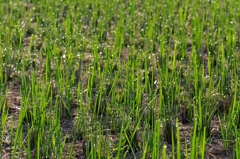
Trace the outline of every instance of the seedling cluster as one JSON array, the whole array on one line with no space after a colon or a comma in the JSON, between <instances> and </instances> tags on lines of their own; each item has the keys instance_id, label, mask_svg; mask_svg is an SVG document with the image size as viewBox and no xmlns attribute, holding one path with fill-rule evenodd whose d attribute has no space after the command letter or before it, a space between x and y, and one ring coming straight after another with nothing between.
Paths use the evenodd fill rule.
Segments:
<instances>
[{"instance_id":1,"label":"seedling cluster","mask_svg":"<svg viewBox=\"0 0 240 159\"><path fill-rule=\"evenodd\" d=\"M240 104L239 100L240 54L240 2L232 0L160 0L110 0L81 0L64 1L56 0L32 0L24 1L17 0L2 2L0 12L0 140L0 158L118 158L141 158L145 159L172 158L235 158L240 159Z\"/></svg>"}]
</instances>

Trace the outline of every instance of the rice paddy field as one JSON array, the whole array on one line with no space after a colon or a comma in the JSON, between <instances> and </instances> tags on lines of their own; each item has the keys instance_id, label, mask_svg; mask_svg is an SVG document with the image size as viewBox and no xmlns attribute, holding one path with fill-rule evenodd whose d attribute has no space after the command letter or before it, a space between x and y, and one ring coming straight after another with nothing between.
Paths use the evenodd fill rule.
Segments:
<instances>
[{"instance_id":1,"label":"rice paddy field","mask_svg":"<svg viewBox=\"0 0 240 159\"><path fill-rule=\"evenodd\" d=\"M4 159L33 158L60 159L64 158L79 159L89 158L94 159L187 159L211 159L240 159L240 63L240 1L235 0L105 0L0 0L0 132L0 158Z\"/></svg>"}]
</instances>

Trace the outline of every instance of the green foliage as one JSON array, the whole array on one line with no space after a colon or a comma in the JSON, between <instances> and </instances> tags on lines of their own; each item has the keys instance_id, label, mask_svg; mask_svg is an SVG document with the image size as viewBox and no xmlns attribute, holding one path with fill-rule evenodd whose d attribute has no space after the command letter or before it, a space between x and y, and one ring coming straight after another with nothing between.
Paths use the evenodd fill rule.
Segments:
<instances>
[{"instance_id":1,"label":"green foliage","mask_svg":"<svg viewBox=\"0 0 240 159\"><path fill-rule=\"evenodd\" d=\"M98 1L89 0L77 1L63 1L30 0L26 1L2 1L0 12L0 110L0 157L13 158L81 158L77 155L92 158L206 158L208 154L210 138L216 136L216 128L221 137L225 150L230 152L231 157L240 158L239 147L240 110L239 103L239 55L240 21L239 2L231 0L215 1L164 0L158 1L126 0Z\"/></svg>"}]
</instances>

